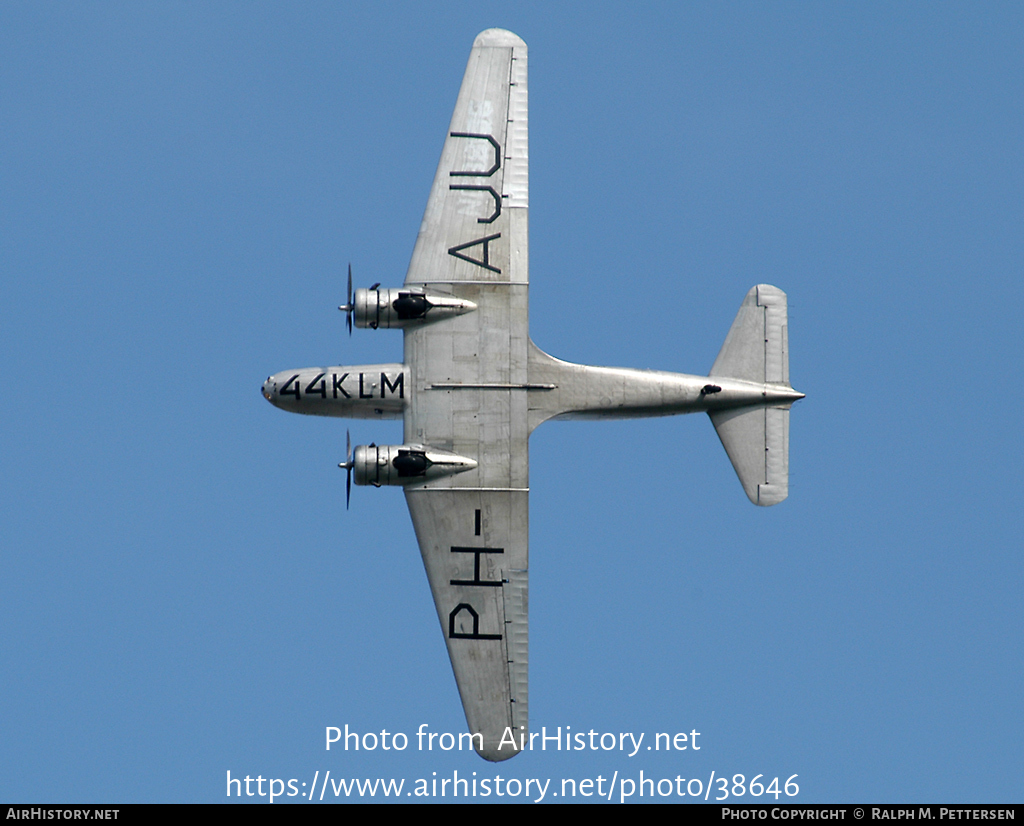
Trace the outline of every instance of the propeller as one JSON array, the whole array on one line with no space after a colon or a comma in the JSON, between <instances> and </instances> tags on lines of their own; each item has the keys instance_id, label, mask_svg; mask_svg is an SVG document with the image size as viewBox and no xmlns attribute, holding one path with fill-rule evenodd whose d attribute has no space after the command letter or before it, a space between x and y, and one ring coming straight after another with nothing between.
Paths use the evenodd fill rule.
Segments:
<instances>
[{"instance_id":1,"label":"propeller","mask_svg":"<svg viewBox=\"0 0 1024 826\"><path fill-rule=\"evenodd\" d=\"M354 465L354 461L352 456L350 436L349 431L346 431L346 461L338 464L339 468L343 468L347 471L346 488L346 511L349 507L351 490L351 476Z\"/></svg>"},{"instance_id":2,"label":"propeller","mask_svg":"<svg viewBox=\"0 0 1024 826\"><path fill-rule=\"evenodd\" d=\"M351 337L352 331L352 314L355 308L353 303L352 284L352 272L351 265L349 262L348 267L347 296L347 303L339 306L339 310L346 313L347 317L347 323L348 331Z\"/></svg>"}]
</instances>

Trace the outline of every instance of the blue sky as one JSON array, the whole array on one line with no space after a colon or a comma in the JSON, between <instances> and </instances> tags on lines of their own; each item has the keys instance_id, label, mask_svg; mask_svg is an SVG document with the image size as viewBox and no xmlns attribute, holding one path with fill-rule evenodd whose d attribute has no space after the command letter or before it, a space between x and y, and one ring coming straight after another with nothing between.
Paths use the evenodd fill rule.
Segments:
<instances>
[{"instance_id":1,"label":"blue sky","mask_svg":"<svg viewBox=\"0 0 1024 826\"><path fill-rule=\"evenodd\" d=\"M0 579L0 799L30 802L221 801L231 777L452 777L572 778L621 777L799 776L799 801L1021 802L1024 663L1019 292L1024 210L1024 14L1016 4L519 4L5 3L0 10L0 290L4 363ZM546 424L531 437L531 726L620 733L701 732L699 753L533 752L496 767L464 752L325 752L324 729L459 732L465 723L401 491L357 489L344 512L345 427L356 443L401 441L401 426L286 416L257 395L265 375L291 367L400 361L401 333L343 330L345 264L361 284L399 285L404 275L471 42L491 25L513 29L530 44L531 336L546 351L571 361L706 373L749 286L771 282L789 293L792 384L808 395L791 414L791 498L768 511L750 506L706 417Z\"/></svg>"}]
</instances>

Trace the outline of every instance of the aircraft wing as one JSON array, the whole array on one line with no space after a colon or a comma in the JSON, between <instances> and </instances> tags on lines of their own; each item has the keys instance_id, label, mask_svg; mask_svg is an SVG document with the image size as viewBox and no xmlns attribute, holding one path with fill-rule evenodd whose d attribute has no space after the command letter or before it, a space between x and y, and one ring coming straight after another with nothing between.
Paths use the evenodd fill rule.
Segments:
<instances>
[{"instance_id":1,"label":"aircraft wing","mask_svg":"<svg viewBox=\"0 0 1024 826\"><path fill-rule=\"evenodd\" d=\"M442 448L478 460L476 469L406 488L406 496L470 731L483 737L474 743L483 758L502 761L518 752L507 743L498 748L508 728L517 735L527 732L528 478L527 378L528 316L528 229L527 52L525 42L510 32L494 29L479 34L474 43L405 282L406 288L471 300L476 311L406 329L404 359L411 378L405 415L405 442Z\"/></svg>"}]
</instances>

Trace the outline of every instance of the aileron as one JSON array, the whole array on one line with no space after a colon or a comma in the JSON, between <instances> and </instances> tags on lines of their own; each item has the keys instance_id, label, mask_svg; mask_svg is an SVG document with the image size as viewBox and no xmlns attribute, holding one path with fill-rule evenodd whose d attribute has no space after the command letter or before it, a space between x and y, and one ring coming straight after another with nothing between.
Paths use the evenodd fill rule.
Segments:
<instances>
[{"instance_id":1,"label":"aileron","mask_svg":"<svg viewBox=\"0 0 1024 826\"><path fill-rule=\"evenodd\" d=\"M404 418L403 445L361 445L345 451L346 491L352 484L403 487L467 722L478 752L488 760L505 760L517 752L507 744L529 734L529 600L529 433L552 418L621 418L708 412L749 498L760 506L781 502L788 492L789 407L802 396L789 385L786 294L771 285L758 285L749 292L708 377L573 364L548 356L530 341L528 327L528 257L529 145L526 43L510 32L491 28L474 42L403 287L353 289L350 269L345 311L349 327L403 330L405 363L283 371L267 378L261 393L276 406L295 412L353 418Z\"/></svg>"}]
</instances>

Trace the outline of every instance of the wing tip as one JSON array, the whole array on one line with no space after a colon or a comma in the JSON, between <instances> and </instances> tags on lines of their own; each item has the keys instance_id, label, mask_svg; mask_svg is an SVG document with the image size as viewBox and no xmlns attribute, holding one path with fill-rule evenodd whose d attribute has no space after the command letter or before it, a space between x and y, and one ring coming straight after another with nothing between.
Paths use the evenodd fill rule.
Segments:
<instances>
[{"instance_id":1,"label":"wing tip","mask_svg":"<svg viewBox=\"0 0 1024 826\"><path fill-rule=\"evenodd\" d=\"M519 749L512 748L504 750L499 746L496 748L490 748L476 749L478 755L487 761L495 763L502 762L516 756L520 753Z\"/></svg>"},{"instance_id":2,"label":"wing tip","mask_svg":"<svg viewBox=\"0 0 1024 826\"><path fill-rule=\"evenodd\" d=\"M484 31L477 35L472 47L525 47L526 43L517 35L510 31L498 28L492 28Z\"/></svg>"},{"instance_id":3,"label":"wing tip","mask_svg":"<svg viewBox=\"0 0 1024 826\"><path fill-rule=\"evenodd\" d=\"M788 498L788 478L785 483L765 484L761 484L757 485L756 498L751 497L751 501L756 505L763 507L769 507L780 503Z\"/></svg>"}]
</instances>

